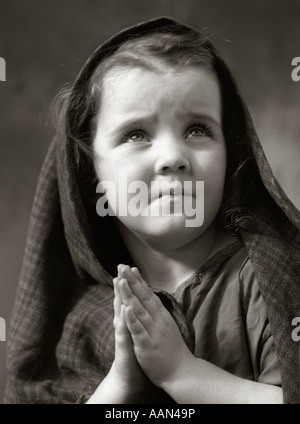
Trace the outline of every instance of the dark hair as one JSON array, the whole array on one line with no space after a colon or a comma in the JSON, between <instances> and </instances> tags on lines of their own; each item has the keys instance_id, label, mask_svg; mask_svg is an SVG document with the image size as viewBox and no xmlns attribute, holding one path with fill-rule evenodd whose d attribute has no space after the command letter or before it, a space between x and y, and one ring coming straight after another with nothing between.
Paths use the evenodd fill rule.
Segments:
<instances>
[{"instance_id":1,"label":"dark hair","mask_svg":"<svg viewBox=\"0 0 300 424\"><path fill-rule=\"evenodd\" d=\"M183 27L179 31L167 26L161 30L136 37L132 37L102 57L95 66L92 74L77 87L62 91L59 96L61 105L59 109L60 125L63 135L69 138L73 144L79 180L82 186L93 187L97 180L93 164L93 153L92 149L93 133L93 119L101 108L101 94L105 75L113 68L120 67L137 66L156 71L161 66L183 67L199 65L204 67L215 75L220 87L222 102L222 124L227 150L227 170L223 202L218 217L218 222L234 235L240 226L245 226L252 217L249 206L253 200L254 192L257 196L257 186L260 180L247 135L245 111L232 76L227 67L210 41L208 36L191 28Z\"/></svg>"}]
</instances>

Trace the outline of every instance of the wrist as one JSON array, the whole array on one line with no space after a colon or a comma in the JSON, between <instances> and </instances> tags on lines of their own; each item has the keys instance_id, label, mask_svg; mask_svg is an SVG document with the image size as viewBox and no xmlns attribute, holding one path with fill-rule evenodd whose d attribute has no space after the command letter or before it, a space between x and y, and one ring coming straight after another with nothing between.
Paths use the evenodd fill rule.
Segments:
<instances>
[{"instance_id":1,"label":"wrist","mask_svg":"<svg viewBox=\"0 0 300 424\"><path fill-rule=\"evenodd\" d=\"M138 395L142 393L144 388L139 385L141 384L135 384L134 380L129 382L122 376L122 372L120 372L117 365L115 361L114 361L108 374L106 378L108 379L110 385L114 386L118 392L122 393L125 395Z\"/></svg>"},{"instance_id":2,"label":"wrist","mask_svg":"<svg viewBox=\"0 0 300 424\"><path fill-rule=\"evenodd\" d=\"M178 364L174 370L174 372L170 375L163 381L161 383L159 387L172 396L177 390L177 389L181 387L183 381L189 379L192 374L193 376L193 372L195 365L195 361L196 359L194 355L187 349L185 353L178 362Z\"/></svg>"},{"instance_id":3,"label":"wrist","mask_svg":"<svg viewBox=\"0 0 300 424\"><path fill-rule=\"evenodd\" d=\"M116 367L113 362L112 367L107 375L99 385L95 391L87 402L87 403L102 404L115 404L138 403L142 395L142 391L129 386L122 381L118 374Z\"/></svg>"}]
</instances>

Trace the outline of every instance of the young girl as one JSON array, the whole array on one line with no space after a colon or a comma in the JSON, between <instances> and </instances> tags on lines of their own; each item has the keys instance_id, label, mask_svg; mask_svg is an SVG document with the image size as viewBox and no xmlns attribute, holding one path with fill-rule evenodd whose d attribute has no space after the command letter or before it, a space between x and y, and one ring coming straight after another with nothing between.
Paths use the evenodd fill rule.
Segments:
<instances>
[{"instance_id":1,"label":"young girl","mask_svg":"<svg viewBox=\"0 0 300 424\"><path fill-rule=\"evenodd\" d=\"M299 400L297 386L299 372L296 343L291 340L291 322L299 310L299 213L288 200L274 179L230 73L209 40L196 30L167 18L160 18L123 31L96 50L82 70L66 100L63 127L51 147L44 166L33 210L26 255L12 322L8 355L9 377L6 392L6 402L39 403L171 403L295 403ZM197 226L188 226L185 204L199 205L198 181L204 181L204 222ZM135 193L123 191L119 176L125 174L128 185L143 182L150 195L139 198L139 215L129 213ZM106 191L106 198L115 216L98 216L99 187L97 182L109 181L115 189ZM172 192L152 191L152 183L174 184ZM120 203L128 205L126 214L120 213ZM162 207L169 207L170 214L160 213Z\"/></svg>"}]
</instances>

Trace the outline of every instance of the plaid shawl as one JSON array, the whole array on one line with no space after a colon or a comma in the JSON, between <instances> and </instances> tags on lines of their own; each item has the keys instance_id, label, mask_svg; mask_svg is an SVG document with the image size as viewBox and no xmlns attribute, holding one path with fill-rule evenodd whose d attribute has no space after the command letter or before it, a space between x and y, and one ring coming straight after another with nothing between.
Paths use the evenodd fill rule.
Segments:
<instances>
[{"instance_id":1,"label":"plaid shawl","mask_svg":"<svg viewBox=\"0 0 300 424\"><path fill-rule=\"evenodd\" d=\"M103 225L97 236L101 242L102 260L94 245L88 212L80 193L75 164L74 151L68 139L57 138L52 142L41 172L33 207L24 259L8 337L8 375L4 403L70 403L83 402L93 392L110 368L114 355L112 270L102 265L110 254L109 246L117 246L119 242L113 235L107 234ZM292 319L300 314L300 214L287 197L275 179L256 135L246 108L240 98L240 103L245 115L247 132L265 188L265 201L256 203L254 212L259 218L259 226L240 230L241 237L247 249L257 276L261 292L267 307L270 322L275 341L282 373L282 384L285 403L299 403L299 344L292 340ZM74 85L75 89L88 79L103 56L114 49L127 38L170 25L180 29L183 25L168 18L159 18L122 31L96 50L84 67ZM188 331L179 311L169 306L188 344Z\"/></svg>"}]
</instances>

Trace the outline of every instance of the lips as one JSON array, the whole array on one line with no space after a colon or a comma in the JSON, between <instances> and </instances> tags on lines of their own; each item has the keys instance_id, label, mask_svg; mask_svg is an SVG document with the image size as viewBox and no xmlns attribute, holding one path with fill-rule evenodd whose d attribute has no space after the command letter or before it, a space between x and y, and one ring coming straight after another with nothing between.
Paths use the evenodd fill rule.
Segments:
<instances>
[{"instance_id":1,"label":"lips","mask_svg":"<svg viewBox=\"0 0 300 424\"><path fill-rule=\"evenodd\" d=\"M151 186L151 200L158 199L164 196L168 196L173 197L177 196L192 195L192 182L186 185L178 180L169 181L165 180L160 181L152 181Z\"/></svg>"},{"instance_id":2,"label":"lips","mask_svg":"<svg viewBox=\"0 0 300 424\"><path fill-rule=\"evenodd\" d=\"M170 187L164 187L160 188L159 193L159 198L163 197L161 196L166 196L168 195L172 197L173 197L176 195L183 195L184 193L184 189L180 184L180 186L176 184L175 187L172 183L172 187L170 184Z\"/></svg>"}]
</instances>

